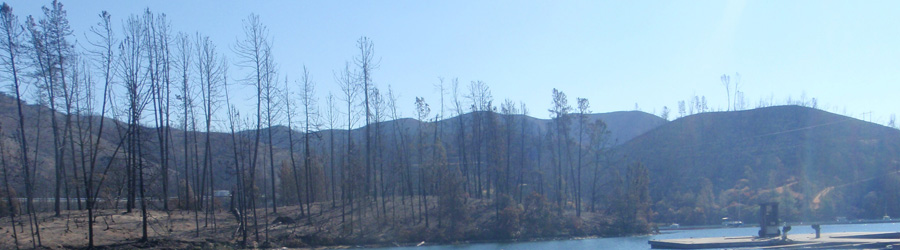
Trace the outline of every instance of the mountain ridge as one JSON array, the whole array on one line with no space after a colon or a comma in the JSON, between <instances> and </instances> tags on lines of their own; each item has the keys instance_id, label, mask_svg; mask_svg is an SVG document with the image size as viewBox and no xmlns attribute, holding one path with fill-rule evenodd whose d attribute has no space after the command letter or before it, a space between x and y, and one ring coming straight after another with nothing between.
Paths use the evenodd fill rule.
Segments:
<instances>
[{"instance_id":1,"label":"mountain ridge","mask_svg":"<svg viewBox=\"0 0 900 250\"><path fill-rule=\"evenodd\" d=\"M874 202L895 204L898 197L868 183L847 185L862 180L876 180L891 172L900 160L900 131L880 125L815 109L798 106L775 106L751 110L703 113L680 118L651 130L622 145L617 151L629 161L642 162L649 170L656 185L651 185L651 194L661 221L678 221L693 224L717 224L717 218L734 217L742 210L743 214L753 214L754 203L775 200L782 202L787 211L782 213L784 218L803 221L828 219L833 216L880 218L883 212L896 217L899 210L867 211L865 202L856 198L875 192ZM825 188L846 185L839 193L831 195L824 210L819 204L813 205L813 198ZM761 191L781 187L794 182L775 195ZM890 180L876 185L893 185ZM790 199L782 194L796 196ZM704 211L699 214L688 211Z\"/></svg>"}]
</instances>

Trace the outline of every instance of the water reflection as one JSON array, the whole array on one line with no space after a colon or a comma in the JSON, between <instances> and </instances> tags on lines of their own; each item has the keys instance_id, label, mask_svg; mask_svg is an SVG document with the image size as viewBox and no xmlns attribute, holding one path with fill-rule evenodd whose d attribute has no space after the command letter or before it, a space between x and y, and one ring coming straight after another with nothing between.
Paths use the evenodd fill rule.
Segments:
<instances>
[{"instance_id":1,"label":"water reflection","mask_svg":"<svg viewBox=\"0 0 900 250\"><path fill-rule=\"evenodd\" d=\"M651 249L647 241L653 239L665 239L688 238L749 236L757 234L758 227L744 227L740 228L725 228L690 230L680 230L664 231L659 235L607 238L529 242L501 243L486 243L415 247L370 248L381 250L410 250L414 249L419 250L492 250L496 249L513 250L524 250L561 249L565 250L586 249ZM900 231L900 223L882 223L878 224L858 224L822 225L822 233L851 232L891 232ZM795 225L789 234L808 234L816 232L808 225Z\"/></svg>"}]
</instances>

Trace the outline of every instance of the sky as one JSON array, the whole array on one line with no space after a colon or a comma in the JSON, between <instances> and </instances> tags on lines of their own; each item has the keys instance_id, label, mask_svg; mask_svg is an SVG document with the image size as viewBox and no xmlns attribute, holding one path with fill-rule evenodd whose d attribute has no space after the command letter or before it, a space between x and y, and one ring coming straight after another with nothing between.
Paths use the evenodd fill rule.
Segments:
<instances>
[{"instance_id":1,"label":"sky","mask_svg":"<svg viewBox=\"0 0 900 250\"><path fill-rule=\"evenodd\" d=\"M413 117L415 97L424 97L435 114L440 111L439 79L459 79L462 93L470 81L484 81L491 89L496 105L507 99L527 104L531 116L548 119L553 87L565 92L574 106L576 97L589 98L592 112L639 110L659 114L665 105L675 113L678 101L705 95L711 108L726 110L727 96L719 77L740 74L740 86L751 109L762 99L784 103L787 98L816 98L820 109L885 124L891 114L900 113L900 1L341 1L70 1L62 1L78 41L83 41L90 26L96 23L102 9L110 12L117 28L128 15L142 13L144 8L167 15L176 31L208 35L227 58L236 58L232 48L242 34L242 21L254 12L269 29L280 77L296 80L305 64L316 84L321 107L328 92L341 95L333 75L359 52L355 43L363 35L373 40L378 67L373 74L373 81L380 89L392 88L399 96L399 108L406 117ZM50 1L8 1L18 16L40 15L40 7ZM243 94L241 109L254 110L250 88L232 85L231 93ZM232 64L229 79L241 79L247 73Z\"/></svg>"}]
</instances>

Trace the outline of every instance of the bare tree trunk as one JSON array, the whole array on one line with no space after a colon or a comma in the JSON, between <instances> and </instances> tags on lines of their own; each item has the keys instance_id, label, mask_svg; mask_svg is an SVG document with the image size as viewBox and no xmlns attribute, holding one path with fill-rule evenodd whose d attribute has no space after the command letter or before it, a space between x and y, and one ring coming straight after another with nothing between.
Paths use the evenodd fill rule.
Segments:
<instances>
[{"instance_id":1,"label":"bare tree trunk","mask_svg":"<svg viewBox=\"0 0 900 250\"><path fill-rule=\"evenodd\" d=\"M139 126L136 130L138 162L139 189L140 190L142 221L142 236L141 241L144 242L148 241L148 236L147 225L148 227L146 199L145 193L144 172L144 167L142 154L141 137L140 129Z\"/></svg>"},{"instance_id":2,"label":"bare tree trunk","mask_svg":"<svg viewBox=\"0 0 900 250\"><path fill-rule=\"evenodd\" d=\"M59 128L56 116L56 94L55 89L57 88L55 80L57 79L55 69L49 60L52 58L46 47L45 34L39 28L32 17L29 16L28 23L28 27L32 37L33 50L34 56L34 62L39 69L39 75L44 86L41 86L46 93L46 97L49 103L51 122L51 128L53 139L55 180L54 191L54 208L55 216L60 216L60 195L63 177L62 172L63 168L60 149L61 145L59 132Z\"/></svg>"},{"instance_id":3,"label":"bare tree trunk","mask_svg":"<svg viewBox=\"0 0 900 250\"><path fill-rule=\"evenodd\" d=\"M565 174L562 167L564 158L563 149L564 144L567 144L567 137L565 132L567 121L567 116L570 109L572 108L568 105L566 96L563 92L553 89L552 97L553 101L553 106L550 111L555 124L557 145L556 174L557 184L556 188L557 210L558 214L562 215L565 197L565 188L563 183L563 179ZM568 146L566 145L567 151L568 153Z\"/></svg>"},{"instance_id":4,"label":"bare tree trunk","mask_svg":"<svg viewBox=\"0 0 900 250\"><path fill-rule=\"evenodd\" d=\"M464 175L464 181L463 186L464 190L469 190L469 171L466 140L465 118L464 113L465 107L464 109L461 102L459 99L459 81L455 77L452 82L453 94L453 101L455 110L457 117L457 139L458 155L463 177ZM468 196L466 196L464 203L468 201Z\"/></svg>"},{"instance_id":5,"label":"bare tree trunk","mask_svg":"<svg viewBox=\"0 0 900 250\"><path fill-rule=\"evenodd\" d=\"M421 197L420 204L424 212L425 228L429 227L428 207L427 200L427 188L425 187L427 182L426 176L425 161L426 145L425 141L426 133L426 120L431 109L425 101L425 99L420 97L416 97L416 105L417 117L420 122L419 124L418 149L419 179L419 188Z\"/></svg>"},{"instance_id":6,"label":"bare tree trunk","mask_svg":"<svg viewBox=\"0 0 900 250\"><path fill-rule=\"evenodd\" d=\"M265 92L266 122L268 129L267 135L268 139L269 156L271 184L272 204L273 213L277 214L276 178L274 167L275 169L274 158L274 147L272 137L273 131L272 121L273 117L272 102L275 97L273 92L276 91L275 81L273 78L273 68L274 64L271 53L271 45L267 44L263 47L263 63L265 71L264 70L263 91Z\"/></svg>"},{"instance_id":7,"label":"bare tree trunk","mask_svg":"<svg viewBox=\"0 0 900 250\"><path fill-rule=\"evenodd\" d=\"M183 204L185 209L192 209L191 199L193 198L191 194L190 169L190 161L188 137L190 133L188 129L190 120L190 114L193 110L191 87L189 83L189 75L192 59L192 48L190 40L187 34L183 33L178 33L176 40L178 50L177 59L178 66L181 74L181 83L179 87L179 95L175 97L181 101L182 117L183 149L184 157L183 161L184 166L183 170L184 192Z\"/></svg>"},{"instance_id":8,"label":"bare tree trunk","mask_svg":"<svg viewBox=\"0 0 900 250\"><path fill-rule=\"evenodd\" d=\"M303 133L304 137L304 165L306 172L306 187L307 209L308 215L307 217L308 223L312 224L312 217L311 204L315 199L312 183L312 169L310 137L312 134L311 127L312 117L314 98L314 84L310 78L307 68L304 65L302 76L302 91L301 102L303 103L305 123L304 124L305 128Z\"/></svg>"},{"instance_id":9,"label":"bare tree trunk","mask_svg":"<svg viewBox=\"0 0 900 250\"><path fill-rule=\"evenodd\" d=\"M223 80L224 62L220 62L220 59L215 47L209 38L198 34L196 37L197 65L201 86L205 120L205 129L203 171L202 175L201 188L207 190L210 198L205 215L207 227L211 216L213 227L213 231L217 230L215 212L215 176L212 167L212 151L211 153L212 142L210 137L213 114L216 108L216 99L219 95L219 91ZM209 186L204 183L208 179Z\"/></svg>"},{"instance_id":10,"label":"bare tree trunk","mask_svg":"<svg viewBox=\"0 0 900 250\"><path fill-rule=\"evenodd\" d=\"M9 210L10 218L10 222L12 229L12 235L16 249L19 249L19 244L17 232L16 227L16 216L17 212L14 205L14 200L10 185L8 166L6 156L6 152L5 148L1 142L0 144L0 164L2 164L2 168L4 184L4 188L6 192L7 204ZM9 8L4 3L3 7ZM2 127L0 127L0 131L2 131ZM7 15L4 12L3 15Z\"/></svg>"},{"instance_id":11,"label":"bare tree trunk","mask_svg":"<svg viewBox=\"0 0 900 250\"><path fill-rule=\"evenodd\" d=\"M199 212L204 206L204 194L205 186L201 180L203 178L200 173L199 151L198 141L197 137L198 137L196 116L192 106L191 111L192 137L191 143L193 147L193 152L191 156L193 168L194 188L195 196L194 208L193 208L195 220L196 237L199 237Z\"/></svg>"},{"instance_id":12,"label":"bare tree trunk","mask_svg":"<svg viewBox=\"0 0 900 250\"><path fill-rule=\"evenodd\" d=\"M349 181L353 166L351 157L353 156L352 151L352 129L354 120L353 107L357 92L358 85L354 81L354 73L350 70L349 63L345 63L345 68L340 75L336 77L344 96L347 106L346 150L344 160L341 171L341 181L342 185L341 192L341 224L347 222L347 211L346 206L349 201L352 213L353 198L352 194L353 190ZM352 214L351 212L349 227L352 234Z\"/></svg>"},{"instance_id":13,"label":"bare tree trunk","mask_svg":"<svg viewBox=\"0 0 900 250\"><path fill-rule=\"evenodd\" d=\"M374 180L374 175L372 171L371 159L372 155L371 150L371 144L370 119L372 115L370 104L369 92L371 88L371 71L378 66L371 61L374 59L374 43L367 37L361 37L357 42L357 44L360 54L356 59L356 63L360 70L360 82L362 85L362 89L364 98L365 118L365 134L364 138L365 142L365 167L366 171L365 188L371 188L374 192L378 189L372 187ZM377 197L378 193L372 193L373 198Z\"/></svg>"},{"instance_id":14,"label":"bare tree trunk","mask_svg":"<svg viewBox=\"0 0 900 250\"><path fill-rule=\"evenodd\" d=\"M288 126L288 131L289 151L291 167L292 173L297 194L298 203L300 210L301 216L308 215L305 212L303 200L300 194L301 188L299 173L297 167L295 156L294 152L295 152L294 146L295 146L293 126L293 110L291 104L290 90L288 92L288 82L285 78L285 90L284 95L285 109Z\"/></svg>"},{"instance_id":15,"label":"bare tree trunk","mask_svg":"<svg viewBox=\"0 0 900 250\"><path fill-rule=\"evenodd\" d=\"M148 61L150 68L154 114L154 122L156 126L157 137L159 149L160 164L162 175L161 179L163 192L160 195L163 202L163 211L169 211L168 202L169 137L170 139L169 105L170 93L169 64L169 52L168 48L169 38L169 26L165 15L160 15L154 20L152 15L147 9L147 25L149 32L148 36L149 50Z\"/></svg>"},{"instance_id":16,"label":"bare tree trunk","mask_svg":"<svg viewBox=\"0 0 900 250\"><path fill-rule=\"evenodd\" d=\"M327 107L328 111L329 133L329 166L331 174L330 179L332 208L336 208L336 196L335 169L337 164L335 164L335 152L334 148L335 142L334 137L336 117L334 97L330 92L326 99Z\"/></svg>"},{"instance_id":17,"label":"bare tree trunk","mask_svg":"<svg viewBox=\"0 0 900 250\"><path fill-rule=\"evenodd\" d=\"M591 112L589 111L590 105L588 99L584 98L577 98L579 115L578 145L577 160L577 173L575 177L576 179L576 190L575 194L576 216L579 217L581 216L582 204L581 205L582 197L581 189L582 187L582 178L581 173L583 165L583 160L582 162L583 155L582 150L584 146L582 142L583 140L585 127L587 126L586 116Z\"/></svg>"},{"instance_id":18,"label":"bare tree trunk","mask_svg":"<svg viewBox=\"0 0 900 250\"><path fill-rule=\"evenodd\" d=\"M91 30L101 40L94 43L98 50L97 54L101 55L100 61L104 70L104 81L100 114L100 119L96 136L96 141L91 144L89 150L90 161L89 168L82 166L83 172L86 201L86 207L88 211L88 249L94 248L94 232L93 228L94 222L94 201L96 196L93 191L94 177L104 126L105 117L109 91L112 80L113 48L115 41L114 41L110 15L105 11L100 14L101 20L97 28L92 27ZM93 119L89 119L88 124L89 138L93 138L92 130L93 124Z\"/></svg>"},{"instance_id":19,"label":"bare tree trunk","mask_svg":"<svg viewBox=\"0 0 900 250\"><path fill-rule=\"evenodd\" d=\"M524 175L526 171L528 171L526 156L526 128L528 111L526 106L524 103L520 103L520 109L522 117L520 125L521 132L520 137L520 153L519 157L521 170L519 171L519 175L516 186L517 188L518 199L516 200L520 203L524 202L523 201L524 179ZM540 166L540 163L538 162L537 166Z\"/></svg>"},{"instance_id":20,"label":"bare tree trunk","mask_svg":"<svg viewBox=\"0 0 900 250\"><path fill-rule=\"evenodd\" d=\"M256 91L256 115L255 130L252 154L250 161L251 183L251 193L250 197L257 197L252 190L255 186L255 178L256 168L259 158L259 148L262 117L262 89L264 78L268 72L265 72L264 59L265 48L268 44L267 37L268 35L266 27L259 21L259 16L255 15L251 15L244 21L243 28L245 39L238 42L236 50L240 59L239 65L252 70L248 78L253 80ZM259 242L258 218L256 213L256 201L252 202L252 209L254 213L254 222L256 241Z\"/></svg>"},{"instance_id":21,"label":"bare tree trunk","mask_svg":"<svg viewBox=\"0 0 900 250\"><path fill-rule=\"evenodd\" d=\"M384 152L376 155L374 160L377 164L375 173L377 178L381 180L376 179L376 183L380 183L382 216L386 217L387 213L386 194L386 189L384 177L387 174L384 170L384 156L387 150L382 150L383 147L382 142L382 134L381 125L383 121L384 102L383 97L379 90L374 88L375 124L375 152Z\"/></svg>"},{"instance_id":22,"label":"bare tree trunk","mask_svg":"<svg viewBox=\"0 0 900 250\"><path fill-rule=\"evenodd\" d=\"M19 80L19 76L17 59L20 54L19 47L23 42L21 36L23 32L17 18L13 13L12 8L4 2L0 8L0 31L5 35L4 40L0 45L6 54L5 66L5 70L12 78L12 86L15 92L18 121L18 134L21 153L21 163L24 174L24 179L26 195L27 211L29 218L34 218L33 191L31 172L29 168L28 148L26 138L24 121L25 119L22 108L21 85ZM18 241L18 238L15 232L15 213L11 213L12 215L11 221L13 224L14 238ZM9 182L7 178L6 183L8 193L9 191ZM6 174L5 159L4 161L4 175ZM39 228L35 228L38 236L39 238ZM35 249L38 244L32 244ZM8 198L12 199L11 195L7 195ZM18 250L18 242L15 243ZM12 204L10 199L10 209ZM30 224L33 219L29 219ZM36 235L32 233L32 238Z\"/></svg>"},{"instance_id":23,"label":"bare tree trunk","mask_svg":"<svg viewBox=\"0 0 900 250\"><path fill-rule=\"evenodd\" d=\"M66 138L70 135L71 121L71 111L72 101L66 75L69 50L69 44L66 39L72 32L68 25L66 14L61 3L54 1L45 13L41 25L44 30L44 42L43 46L48 46L45 50L47 54L47 63L52 83L53 79L60 81L61 86L50 85L51 89L57 87L61 88L63 98L66 111L65 116L65 122L62 134L58 134L58 123L54 122L54 135L58 144L55 145L59 151L57 158L57 167L61 176L57 176L57 185L60 181L65 187L66 196L69 197L69 191L64 159L67 139L71 145L71 138ZM55 207L56 216L60 216L59 202L60 196L58 184L55 200ZM69 199L66 199L67 210L69 207ZM51 103L56 96L50 96ZM53 116L54 120L57 112L53 112Z\"/></svg>"},{"instance_id":24,"label":"bare tree trunk","mask_svg":"<svg viewBox=\"0 0 900 250\"><path fill-rule=\"evenodd\" d=\"M400 177L400 184L397 186L405 187L402 192L406 192L406 195L401 195L401 203L406 204L406 196L409 196L410 202L410 217L415 217L415 206L412 200L415 196L412 181L411 171L409 161L409 156L404 148L409 146L406 136L399 123L394 123L395 137L399 137L399 139L395 138L398 142L395 149L398 153L398 170ZM392 89L389 88L388 96L388 105L391 111L391 117L394 121L400 118L397 108L397 98L393 93Z\"/></svg>"},{"instance_id":25,"label":"bare tree trunk","mask_svg":"<svg viewBox=\"0 0 900 250\"><path fill-rule=\"evenodd\" d=\"M243 161L239 155L238 139L236 135L235 124L235 113L236 108L230 105L230 101L227 101L230 107L228 113L231 133L230 133L232 140L234 155L233 153L237 177L237 188L236 193L231 195L236 195L239 197L236 202L238 203L238 212L239 229L241 233L242 240L241 241L241 245L246 247L248 242L248 234L246 226L247 221L246 219L247 213L245 195L246 188L244 176ZM228 99L228 95L226 94L226 99ZM227 93L227 87L225 92Z\"/></svg>"}]
</instances>

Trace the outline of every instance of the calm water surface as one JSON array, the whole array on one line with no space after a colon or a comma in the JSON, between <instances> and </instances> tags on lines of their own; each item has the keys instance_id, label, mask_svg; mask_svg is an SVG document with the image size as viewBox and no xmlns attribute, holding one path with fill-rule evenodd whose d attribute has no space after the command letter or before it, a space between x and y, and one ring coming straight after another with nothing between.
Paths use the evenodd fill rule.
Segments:
<instances>
[{"instance_id":1,"label":"calm water surface","mask_svg":"<svg viewBox=\"0 0 900 250\"><path fill-rule=\"evenodd\" d=\"M745 227L743 228L727 228L665 231L657 235L609 238L531 242L503 243L487 243L414 247L372 248L369 249L414 250L491 250L495 249L516 250L543 250L560 249L565 250L588 249L650 249L648 240L664 239L689 238L748 236L755 235L759 228L753 227ZM900 231L900 223L882 223L879 224L822 225L822 233L845 232L895 232ZM789 234L803 234L816 232L808 225L793 225Z\"/></svg>"}]
</instances>

